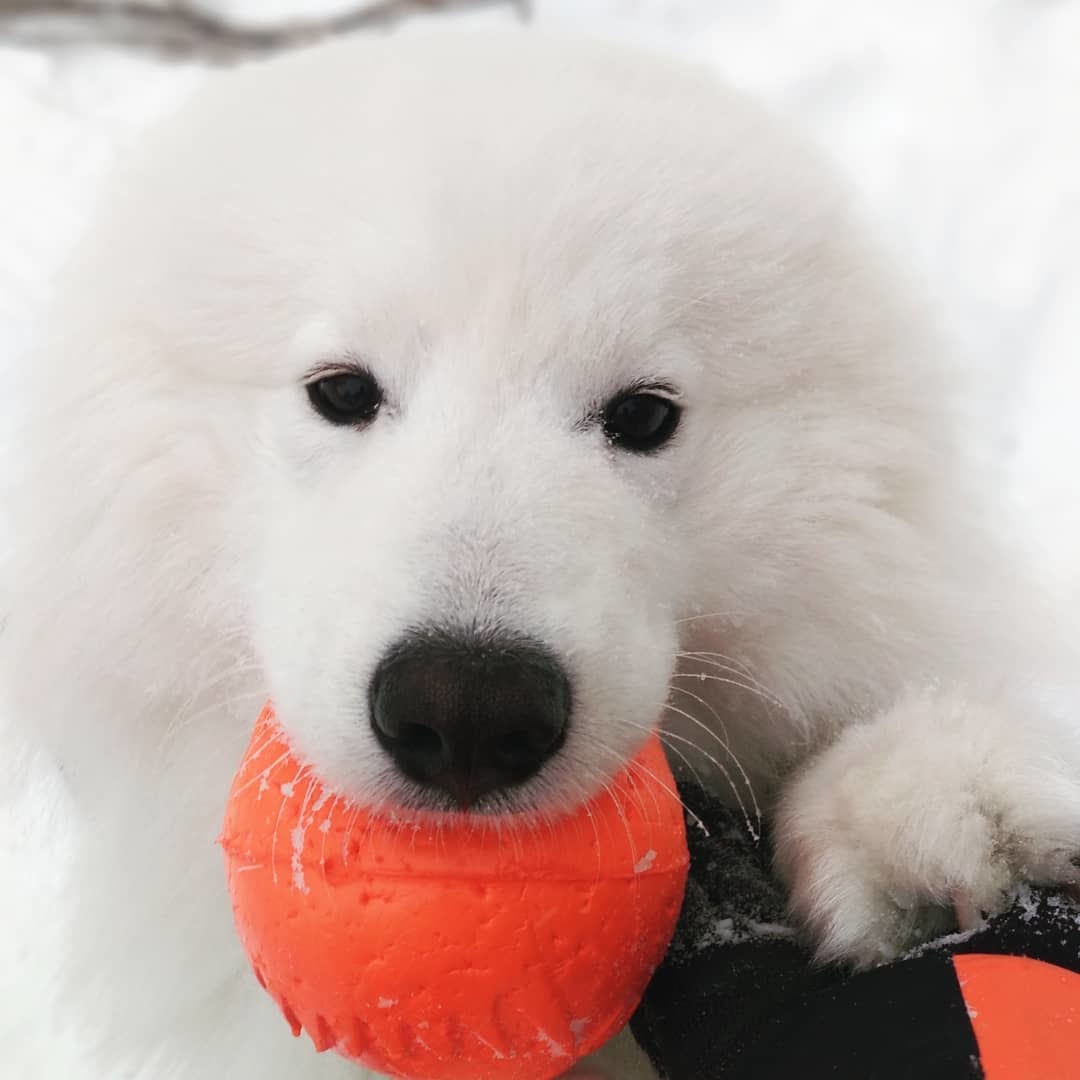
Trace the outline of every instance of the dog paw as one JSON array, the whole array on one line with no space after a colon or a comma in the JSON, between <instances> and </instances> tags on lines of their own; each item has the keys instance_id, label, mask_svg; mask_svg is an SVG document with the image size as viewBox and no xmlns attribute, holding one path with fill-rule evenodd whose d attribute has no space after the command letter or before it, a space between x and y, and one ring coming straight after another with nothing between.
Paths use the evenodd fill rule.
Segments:
<instances>
[{"instance_id":1,"label":"dog paw","mask_svg":"<svg viewBox=\"0 0 1080 1080\"><path fill-rule=\"evenodd\" d=\"M850 728L783 790L776 820L776 868L789 887L792 912L809 934L821 959L844 961L863 967L893 959L907 949L948 930L972 928L1007 904L1010 892L1019 882L1076 887L1080 882L1080 763L1076 731L956 698L927 694L913 697L869 723Z\"/></svg>"}]
</instances>

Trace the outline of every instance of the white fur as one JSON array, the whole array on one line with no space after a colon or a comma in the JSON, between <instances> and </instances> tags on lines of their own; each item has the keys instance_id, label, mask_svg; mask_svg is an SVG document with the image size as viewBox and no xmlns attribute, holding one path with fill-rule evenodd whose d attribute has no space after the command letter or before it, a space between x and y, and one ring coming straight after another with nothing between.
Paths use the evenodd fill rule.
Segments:
<instances>
[{"instance_id":1,"label":"white fur","mask_svg":"<svg viewBox=\"0 0 1080 1080\"><path fill-rule=\"evenodd\" d=\"M895 958L901 950L933 935L955 911L962 929L972 929L984 913L997 910L1009 888L1021 879L1044 885L1080 884L1075 810L1080 803L1080 738L1068 736L1027 707L926 690L901 701L870 724L853 727L786 788L778 816L777 865L792 887L792 906L814 934L822 957L872 964Z\"/></svg>"},{"instance_id":2,"label":"white fur","mask_svg":"<svg viewBox=\"0 0 1080 1080\"><path fill-rule=\"evenodd\" d=\"M77 1025L101 1077L140 1064L153 1077L355 1077L355 1069L292 1039L249 973L233 932L215 838L228 785L261 700L272 693L298 747L328 778L359 798L396 801L410 794L372 740L364 713L365 685L382 651L407 625L439 619L508 626L545 640L571 667L578 696L566 749L516 801L549 813L595 790L667 712L674 745L748 806L770 809L789 769L801 770L781 798L781 858L799 914L829 954L872 962L908 940L899 909L960 899L986 908L1014 875L1073 879L1067 853L1080 844L1075 734L1011 685L1053 659L1054 628L984 540L949 420L950 383L912 307L863 241L842 194L783 125L701 73L606 47L515 36L433 36L341 43L223 75L156 133L117 177L71 267L26 383L25 476L11 497L19 544L5 577L4 680L21 716L62 767L77 811L73 888L56 973L59 1012ZM687 411L675 442L650 459L617 454L583 420L599 404L641 376L673 383ZM329 427L310 410L300 384L313 364L360 355L389 389L389 407L365 432Z\"/></svg>"}]
</instances>

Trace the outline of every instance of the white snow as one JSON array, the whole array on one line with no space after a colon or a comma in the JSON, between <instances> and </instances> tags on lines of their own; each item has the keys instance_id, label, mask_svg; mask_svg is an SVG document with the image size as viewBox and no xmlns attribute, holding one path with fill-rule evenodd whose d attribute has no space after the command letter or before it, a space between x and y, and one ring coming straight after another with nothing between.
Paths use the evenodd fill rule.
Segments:
<instances>
[{"instance_id":1,"label":"white snow","mask_svg":"<svg viewBox=\"0 0 1080 1080\"><path fill-rule=\"evenodd\" d=\"M816 134L845 171L868 214L936 300L956 355L978 375L979 394L972 404L1014 519L1050 581L1069 596L1080 591L1080 506L1075 479L1080 450L1080 154L1080 0L603 0L534 0L536 23L606 33L686 51L790 112ZM79 227L98 177L138 127L203 76L199 67L95 48L45 55L25 48L0 47L0 388L14 379L33 319L48 291L51 276ZM16 1023L20 976L31 967L8 908L31 896L39 914L55 901L55 865L63 850L62 790L46 777L28 799L17 794L29 768L7 736L0 734L0 857L5 885L0 893L0 972L17 974L11 990L0 975L0 1047L10 1043L3 1024ZM201 0L201 5L250 25L345 8L347 0ZM0 469L18 453L4 434L4 391L0 389Z\"/></svg>"}]
</instances>

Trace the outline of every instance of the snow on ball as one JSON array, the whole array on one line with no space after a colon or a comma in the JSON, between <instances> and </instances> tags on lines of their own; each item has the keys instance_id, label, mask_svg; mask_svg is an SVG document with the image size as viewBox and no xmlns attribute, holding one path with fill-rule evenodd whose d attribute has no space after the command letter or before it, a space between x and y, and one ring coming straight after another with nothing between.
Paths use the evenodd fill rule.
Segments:
<instances>
[{"instance_id":1,"label":"snow on ball","mask_svg":"<svg viewBox=\"0 0 1080 1080\"><path fill-rule=\"evenodd\" d=\"M602 795L555 822L444 816L406 820L375 814L324 788L310 769L295 759L269 705L263 711L230 793L221 841L238 932L255 972L297 1035L304 1030L319 1051L333 1050L379 1072L412 1080L539 1080L556 1076L621 1030L670 942L682 899L689 864L682 813L662 748L654 736Z\"/></svg>"}]
</instances>

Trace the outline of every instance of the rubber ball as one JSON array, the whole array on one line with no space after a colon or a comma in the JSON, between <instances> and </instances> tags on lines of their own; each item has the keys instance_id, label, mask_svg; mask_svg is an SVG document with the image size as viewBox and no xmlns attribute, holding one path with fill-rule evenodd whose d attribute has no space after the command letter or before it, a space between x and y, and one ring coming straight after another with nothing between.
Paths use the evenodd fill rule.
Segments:
<instances>
[{"instance_id":1,"label":"rubber ball","mask_svg":"<svg viewBox=\"0 0 1080 1080\"><path fill-rule=\"evenodd\" d=\"M629 1019L669 944L681 905L689 865L682 810L662 748L655 735L598 797L555 821L458 815L399 816L373 812L324 787L311 769L294 756L269 704L261 715L231 790L221 839L236 925L258 980L276 1002L294 1034L307 1033L317 1051L335 1051L380 1073L412 1080L541 1080L557 1076L617 1033Z\"/></svg>"}]
</instances>

